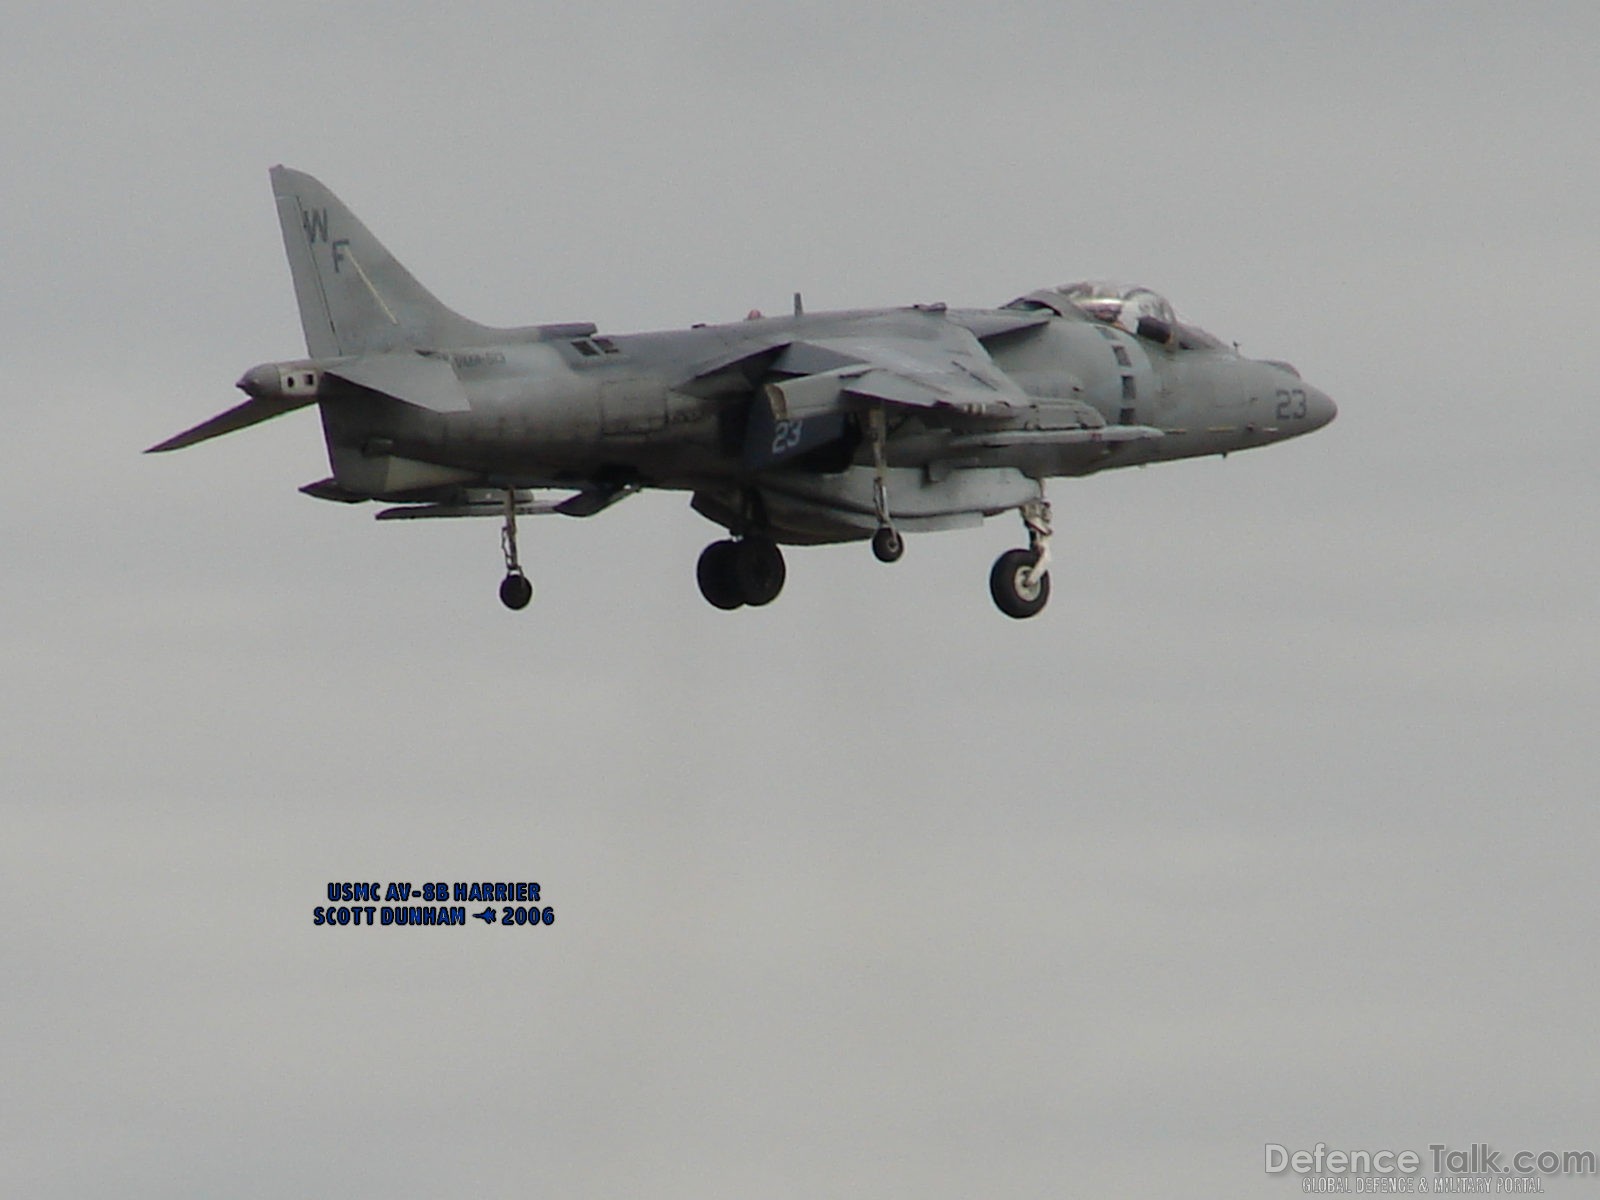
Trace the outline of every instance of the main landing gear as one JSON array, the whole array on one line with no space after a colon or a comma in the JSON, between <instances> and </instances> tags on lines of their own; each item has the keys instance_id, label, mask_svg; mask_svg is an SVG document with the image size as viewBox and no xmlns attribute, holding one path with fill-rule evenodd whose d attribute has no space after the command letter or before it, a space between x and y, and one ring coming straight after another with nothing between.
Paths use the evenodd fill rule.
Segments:
<instances>
[{"instance_id":1,"label":"main landing gear","mask_svg":"<svg viewBox=\"0 0 1600 1200\"><path fill-rule=\"evenodd\" d=\"M722 610L765 606L775 600L783 589L787 573L783 553L768 531L764 515L756 510L742 526L742 535L713 542L702 551L697 564L697 583L707 602ZM996 560L990 574L990 592L998 609L1014 619L1036 616L1046 605L1050 595L1050 542L1053 535L1050 504L1041 495L1018 509L1028 533L1029 547L1007 550ZM535 590L520 566L516 537L517 496L509 488L506 493L501 543L507 573L499 588L500 601L509 609L519 610L529 605ZM883 562L897 561L904 552L903 538L889 522L880 469L875 494L880 524L871 541L874 554Z\"/></svg>"},{"instance_id":2,"label":"main landing gear","mask_svg":"<svg viewBox=\"0 0 1600 1200\"><path fill-rule=\"evenodd\" d=\"M1020 619L1036 616L1045 606L1050 596L1049 564L1050 560L1051 512L1049 503L1041 497L1022 506L1020 512L1029 535L1030 548L1007 550L996 561L990 574L990 590L995 603L1005 615Z\"/></svg>"},{"instance_id":3,"label":"main landing gear","mask_svg":"<svg viewBox=\"0 0 1600 1200\"><path fill-rule=\"evenodd\" d=\"M534 591L532 583L525 577L519 563L516 538L516 495L514 490L507 488L501 542L507 573L499 588L499 595L502 602L508 609L517 610L525 608L532 599Z\"/></svg>"},{"instance_id":4,"label":"main landing gear","mask_svg":"<svg viewBox=\"0 0 1600 1200\"><path fill-rule=\"evenodd\" d=\"M780 547L769 537L762 534L751 534L739 539L722 540L707 546L700 556L697 565L697 578L700 590L707 601L719 609L733 610L746 605L757 607L771 603L780 593L786 579L786 566Z\"/></svg>"}]
</instances>

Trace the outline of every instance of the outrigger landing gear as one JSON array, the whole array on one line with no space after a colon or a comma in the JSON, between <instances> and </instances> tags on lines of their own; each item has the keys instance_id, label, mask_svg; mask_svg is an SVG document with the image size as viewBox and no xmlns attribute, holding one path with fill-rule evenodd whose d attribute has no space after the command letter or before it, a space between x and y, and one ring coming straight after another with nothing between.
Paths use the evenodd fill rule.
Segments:
<instances>
[{"instance_id":1,"label":"outrigger landing gear","mask_svg":"<svg viewBox=\"0 0 1600 1200\"><path fill-rule=\"evenodd\" d=\"M509 609L520 610L528 605L533 595L533 586L523 573L519 563L516 539L516 492L508 487L505 494L505 514L501 537L501 542L507 573L499 588L501 602Z\"/></svg>"},{"instance_id":2,"label":"outrigger landing gear","mask_svg":"<svg viewBox=\"0 0 1600 1200\"><path fill-rule=\"evenodd\" d=\"M873 553L878 560L885 563L892 563L900 559L904 552L904 542L902 536L890 526L881 526L874 534L871 541Z\"/></svg>"},{"instance_id":3,"label":"outrigger landing gear","mask_svg":"<svg viewBox=\"0 0 1600 1200\"><path fill-rule=\"evenodd\" d=\"M874 509L878 527L871 540L873 553L880 562L891 563L899 560L903 555L905 546L902 536L893 528L888 505L886 479L886 419L884 406L880 403L873 406L868 413L868 432L874 465L873 493Z\"/></svg>"},{"instance_id":4,"label":"outrigger landing gear","mask_svg":"<svg viewBox=\"0 0 1600 1200\"><path fill-rule=\"evenodd\" d=\"M780 593L786 579L786 565L780 548L769 536L753 533L737 540L727 539L713 543L705 548L697 562L697 580L703 596L715 607L725 610L733 610L746 605L757 607L771 603Z\"/></svg>"},{"instance_id":5,"label":"outrigger landing gear","mask_svg":"<svg viewBox=\"0 0 1600 1200\"><path fill-rule=\"evenodd\" d=\"M1019 619L1033 617L1045 607L1050 594L1049 564L1050 560L1051 512L1049 503L1042 496L1021 506L1020 513L1029 534L1030 548L1007 550L996 561L990 575L990 589L995 603L1006 615Z\"/></svg>"}]
</instances>

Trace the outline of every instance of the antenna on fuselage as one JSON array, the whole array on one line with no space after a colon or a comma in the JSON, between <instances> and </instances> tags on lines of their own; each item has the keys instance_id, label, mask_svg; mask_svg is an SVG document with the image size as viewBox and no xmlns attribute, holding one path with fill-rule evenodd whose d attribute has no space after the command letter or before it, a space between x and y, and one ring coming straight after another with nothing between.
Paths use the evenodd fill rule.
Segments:
<instances>
[{"instance_id":1,"label":"antenna on fuselage","mask_svg":"<svg viewBox=\"0 0 1600 1200\"><path fill-rule=\"evenodd\" d=\"M801 293L797 291L793 296L793 308L794 316L798 317L804 315L803 303Z\"/></svg>"}]
</instances>

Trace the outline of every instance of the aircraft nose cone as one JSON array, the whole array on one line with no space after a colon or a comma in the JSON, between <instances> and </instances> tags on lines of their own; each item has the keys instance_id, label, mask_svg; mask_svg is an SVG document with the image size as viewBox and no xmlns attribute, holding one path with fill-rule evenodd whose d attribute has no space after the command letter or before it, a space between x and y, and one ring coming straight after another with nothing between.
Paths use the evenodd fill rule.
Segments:
<instances>
[{"instance_id":1,"label":"aircraft nose cone","mask_svg":"<svg viewBox=\"0 0 1600 1200\"><path fill-rule=\"evenodd\" d=\"M1337 415L1337 405L1326 393L1314 388L1307 388L1308 396L1308 418L1313 428L1320 428L1331 422Z\"/></svg>"}]
</instances>

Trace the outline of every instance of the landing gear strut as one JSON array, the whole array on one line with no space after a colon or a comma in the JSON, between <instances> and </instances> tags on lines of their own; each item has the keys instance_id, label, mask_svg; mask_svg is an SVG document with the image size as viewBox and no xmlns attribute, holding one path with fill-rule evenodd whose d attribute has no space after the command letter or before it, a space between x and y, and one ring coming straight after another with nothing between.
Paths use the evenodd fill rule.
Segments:
<instances>
[{"instance_id":1,"label":"landing gear strut","mask_svg":"<svg viewBox=\"0 0 1600 1200\"><path fill-rule=\"evenodd\" d=\"M886 418L884 406L880 403L873 406L868 413L868 434L873 457L873 499L877 528L871 543L874 555L880 562L891 563L899 560L904 552L904 541L898 531L893 528L888 505L886 478Z\"/></svg>"},{"instance_id":2,"label":"landing gear strut","mask_svg":"<svg viewBox=\"0 0 1600 1200\"><path fill-rule=\"evenodd\" d=\"M516 538L516 492L508 487L505 494L505 514L501 537L501 544L507 573L499 588L500 599L507 608L514 610L525 608L533 597L533 586L523 573L519 563Z\"/></svg>"},{"instance_id":3,"label":"landing gear strut","mask_svg":"<svg viewBox=\"0 0 1600 1200\"><path fill-rule=\"evenodd\" d=\"M704 599L719 609L733 610L746 605L757 607L771 603L780 593L786 579L786 566L780 547L769 537L762 534L752 534L737 540L729 539L713 543L705 548L697 562L697 580Z\"/></svg>"},{"instance_id":4,"label":"landing gear strut","mask_svg":"<svg viewBox=\"0 0 1600 1200\"><path fill-rule=\"evenodd\" d=\"M1049 503L1042 497L1022 505L1020 512L1029 535L1029 549L1009 549L997 559L991 572L990 587L993 599L1002 612L1014 618L1023 619L1034 616L1046 606L1050 593L1049 564L1050 560L1051 512Z\"/></svg>"}]
</instances>

